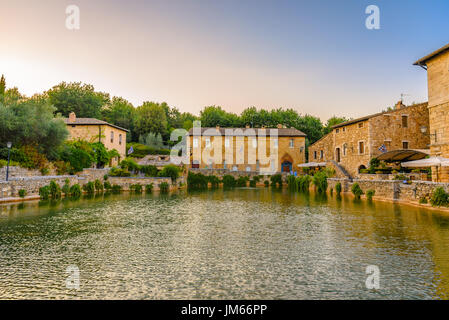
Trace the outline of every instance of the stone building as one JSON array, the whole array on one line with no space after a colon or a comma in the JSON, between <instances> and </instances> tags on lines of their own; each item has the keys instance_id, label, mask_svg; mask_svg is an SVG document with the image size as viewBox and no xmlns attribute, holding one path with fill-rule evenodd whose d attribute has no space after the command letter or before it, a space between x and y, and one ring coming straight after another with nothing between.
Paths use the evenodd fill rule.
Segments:
<instances>
[{"instance_id":1,"label":"stone building","mask_svg":"<svg viewBox=\"0 0 449 320\"><path fill-rule=\"evenodd\" d=\"M120 156L112 161L111 165L116 165L123 159L126 157L126 137L128 130L108 123L104 121L93 118L77 118L75 113L71 112L69 118L65 118L64 121L66 123L69 134L69 140L75 140L79 139L88 141L89 142L102 142L108 150L117 150Z\"/></svg>"},{"instance_id":2,"label":"stone building","mask_svg":"<svg viewBox=\"0 0 449 320\"><path fill-rule=\"evenodd\" d=\"M190 156L190 168L226 169L230 171L239 171L268 173L296 171L297 165L305 162L305 142L306 134L294 128L285 128L279 125L278 128L222 128L218 127L214 128L194 128L190 130L188 140L188 148Z\"/></svg>"},{"instance_id":3,"label":"stone building","mask_svg":"<svg viewBox=\"0 0 449 320\"><path fill-rule=\"evenodd\" d=\"M430 142L429 136L423 133L421 128L429 125L429 118L427 110L427 103L417 104L409 106L404 105L399 101L392 110L371 115L352 120L333 126L332 132L316 142L309 147L309 162L327 162L334 161L348 173L352 177L356 177L361 169L368 168L370 160L384 152L396 150L413 149L417 150L422 149L427 149Z\"/></svg>"},{"instance_id":4,"label":"stone building","mask_svg":"<svg viewBox=\"0 0 449 320\"><path fill-rule=\"evenodd\" d=\"M440 156L445 158L449 158L449 131L448 127L449 123L449 44L415 62L414 64L422 67L427 70L428 84L428 98L429 126L426 133L430 136L430 152L432 156ZM433 178L438 177L440 181L449 182L449 167L435 167L431 169Z\"/></svg>"}]
</instances>

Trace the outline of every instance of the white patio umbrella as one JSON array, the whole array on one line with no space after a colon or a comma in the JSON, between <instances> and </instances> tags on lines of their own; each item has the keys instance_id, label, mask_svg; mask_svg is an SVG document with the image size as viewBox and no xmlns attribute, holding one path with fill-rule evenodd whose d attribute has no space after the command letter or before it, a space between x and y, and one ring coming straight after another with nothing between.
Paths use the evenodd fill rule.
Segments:
<instances>
[{"instance_id":1,"label":"white patio umbrella","mask_svg":"<svg viewBox=\"0 0 449 320\"><path fill-rule=\"evenodd\" d=\"M325 167L326 165L326 163L324 162L310 162L308 163L298 164L298 167Z\"/></svg>"},{"instance_id":2,"label":"white patio umbrella","mask_svg":"<svg viewBox=\"0 0 449 320\"><path fill-rule=\"evenodd\" d=\"M419 160L404 162L400 163L402 167L408 167L419 168L428 167L445 166L449 166L449 159L443 157L436 156L428 158Z\"/></svg>"}]
</instances>

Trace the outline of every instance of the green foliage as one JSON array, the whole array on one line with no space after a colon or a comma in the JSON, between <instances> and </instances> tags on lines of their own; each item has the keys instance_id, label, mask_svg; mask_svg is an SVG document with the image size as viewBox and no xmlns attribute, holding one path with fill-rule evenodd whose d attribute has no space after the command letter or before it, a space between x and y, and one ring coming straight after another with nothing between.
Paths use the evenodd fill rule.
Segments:
<instances>
[{"instance_id":1,"label":"green foliage","mask_svg":"<svg viewBox=\"0 0 449 320\"><path fill-rule=\"evenodd\" d=\"M209 178L206 176L200 173L194 173L190 171L189 171L187 179L187 185L189 189L194 190L198 190L207 189L208 187Z\"/></svg>"},{"instance_id":2,"label":"green foliage","mask_svg":"<svg viewBox=\"0 0 449 320\"><path fill-rule=\"evenodd\" d=\"M169 184L166 182L162 182L159 187L160 188L160 192L163 193L167 193L169 190Z\"/></svg>"},{"instance_id":3,"label":"green foliage","mask_svg":"<svg viewBox=\"0 0 449 320\"><path fill-rule=\"evenodd\" d=\"M264 181L264 186L267 187L269 187L270 182L267 180Z\"/></svg>"},{"instance_id":4,"label":"green foliage","mask_svg":"<svg viewBox=\"0 0 449 320\"><path fill-rule=\"evenodd\" d=\"M326 192L328 187L327 176L325 172L321 171L319 172L317 172L313 177L313 184L316 186L318 194L319 193L324 193Z\"/></svg>"},{"instance_id":5,"label":"green foliage","mask_svg":"<svg viewBox=\"0 0 449 320\"><path fill-rule=\"evenodd\" d=\"M70 171L74 173L81 172L85 168L90 168L96 159L93 156L93 151L92 147L88 142L79 140L80 141L75 141L67 142L59 148L58 153L58 159L67 163L69 163L71 168Z\"/></svg>"},{"instance_id":6,"label":"green foliage","mask_svg":"<svg viewBox=\"0 0 449 320\"><path fill-rule=\"evenodd\" d=\"M136 158L142 158L148 155L170 155L170 150L168 149L157 149L138 143L128 143L127 146L127 152L132 146L133 148L133 152L131 155Z\"/></svg>"},{"instance_id":7,"label":"green foliage","mask_svg":"<svg viewBox=\"0 0 449 320\"><path fill-rule=\"evenodd\" d=\"M181 171L180 167L170 164L163 167L163 168L158 174L159 177L170 177L173 184L177 180L179 176Z\"/></svg>"},{"instance_id":8,"label":"green foliage","mask_svg":"<svg viewBox=\"0 0 449 320\"><path fill-rule=\"evenodd\" d=\"M349 119L342 117L341 117L334 116L327 120L327 121L323 129L323 133L326 134L330 133L332 131L332 127L338 124L348 121Z\"/></svg>"},{"instance_id":9,"label":"green foliage","mask_svg":"<svg viewBox=\"0 0 449 320\"><path fill-rule=\"evenodd\" d=\"M255 188L257 186L257 182L254 178L250 180L250 186L251 188Z\"/></svg>"},{"instance_id":10,"label":"green foliage","mask_svg":"<svg viewBox=\"0 0 449 320\"><path fill-rule=\"evenodd\" d=\"M213 175L206 176L208 177L208 181L211 185L211 188L218 188L221 181L220 180L217 176Z\"/></svg>"},{"instance_id":11,"label":"green foliage","mask_svg":"<svg viewBox=\"0 0 449 320\"><path fill-rule=\"evenodd\" d=\"M82 186L83 190L84 191L88 194L94 194L95 192L95 186L93 182L91 181L86 184Z\"/></svg>"},{"instance_id":12,"label":"green foliage","mask_svg":"<svg viewBox=\"0 0 449 320\"><path fill-rule=\"evenodd\" d=\"M157 167L153 165L144 165L140 166L140 172L145 174L146 177L157 177L159 173L159 171Z\"/></svg>"},{"instance_id":13,"label":"green foliage","mask_svg":"<svg viewBox=\"0 0 449 320\"><path fill-rule=\"evenodd\" d=\"M50 197L53 199L57 199L61 198L61 189L59 185L54 181L53 180L50 182L49 189L50 193Z\"/></svg>"},{"instance_id":14,"label":"green foliage","mask_svg":"<svg viewBox=\"0 0 449 320\"><path fill-rule=\"evenodd\" d=\"M112 187L112 192L115 193L120 193L122 191L122 187L119 185L115 185L115 183Z\"/></svg>"},{"instance_id":15,"label":"green foliage","mask_svg":"<svg viewBox=\"0 0 449 320\"><path fill-rule=\"evenodd\" d=\"M372 199L375 194L375 190L370 189L366 191L366 196L369 201L372 201Z\"/></svg>"},{"instance_id":16,"label":"green foliage","mask_svg":"<svg viewBox=\"0 0 449 320\"><path fill-rule=\"evenodd\" d=\"M427 204L428 202L427 198L425 197L421 197L419 200L419 204Z\"/></svg>"},{"instance_id":17,"label":"green foliage","mask_svg":"<svg viewBox=\"0 0 449 320\"><path fill-rule=\"evenodd\" d=\"M299 177L298 178L297 185L298 190L302 192L308 192L309 190L310 184L312 179L311 178L309 175L304 175Z\"/></svg>"},{"instance_id":18,"label":"green foliage","mask_svg":"<svg viewBox=\"0 0 449 320\"><path fill-rule=\"evenodd\" d=\"M112 177L130 177L131 175L131 173L127 170L115 167L114 167L110 169L109 174Z\"/></svg>"},{"instance_id":19,"label":"green foliage","mask_svg":"<svg viewBox=\"0 0 449 320\"><path fill-rule=\"evenodd\" d=\"M146 193L152 193L154 187L153 183L146 185L145 188Z\"/></svg>"},{"instance_id":20,"label":"green foliage","mask_svg":"<svg viewBox=\"0 0 449 320\"><path fill-rule=\"evenodd\" d=\"M75 184L70 187L70 194L72 198L76 198L76 199L81 197L82 193L81 186L79 184Z\"/></svg>"},{"instance_id":21,"label":"green foliage","mask_svg":"<svg viewBox=\"0 0 449 320\"><path fill-rule=\"evenodd\" d=\"M271 182L271 186L274 187L279 186L277 187L282 187L283 182L282 181L282 175L280 174L275 174L270 177Z\"/></svg>"},{"instance_id":22,"label":"green foliage","mask_svg":"<svg viewBox=\"0 0 449 320\"><path fill-rule=\"evenodd\" d=\"M236 185L236 179L231 175L224 175L222 179L223 185L223 187L227 189L232 188L234 188Z\"/></svg>"},{"instance_id":23,"label":"green foliage","mask_svg":"<svg viewBox=\"0 0 449 320\"><path fill-rule=\"evenodd\" d=\"M437 187L433 192L430 199L430 202L432 206L447 206L449 203L449 196L442 187Z\"/></svg>"},{"instance_id":24,"label":"green foliage","mask_svg":"<svg viewBox=\"0 0 449 320\"><path fill-rule=\"evenodd\" d=\"M24 198L26 196L27 192L26 190L22 189L21 189L18 191L19 197Z\"/></svg>"},{"instance_id":25,"label":"green foliage","mask_svg":"<svg viewBox=\"0 0 449 320\"><path fill-rule=\"evenodd\" d=\"M94 182L94 187L97 192L103 192L104 190L104 186L99 179L96 179Z\"/></svg>"},{"instance_id":26,"label":"green foliage","mask_svg":"<svg viewBox=\"0 0 449 320\"><path fill-rule=\"evenodd\" d=\"M340 194L342 190L342 186L340 182L338 182L335 187L337 195L338 194Z\"/></svg>"},{"instance_id":27,"label":"green foliage","mask_svg":"<svg viewBox=\"0 0 449 320\"><path fill-rule=\"evenodd\" d=\"M139 143L145 145L150 148L158 150L162 149L166 149L164 145L163 140L161 134L157 133L158 134L154 133L151 132L146 134L139 137Z\"/></svg>"},{"instance_id":28,"label":"green foliage","mask_svg":"<svg viewBox=\"0 0 449 320\"><path fill-rule=\"evenodd\" d=\"M62 188L62 191L66 197L67 196L70 194L70 183L69 179L66 179L64 184Z\"/></svg>"},{"instance_id":29,"label":"green foliage","mask_svg":"<svg viewBox=\"0 0 449 320\"><path fill-rule=\"evenodd\" d=\"M136 193L142 193L143 189L142 185L140 184L134 184L130 186L130 190Z\"/></svg>"},{"instance_id":30,"label":"green foliage","mask_svg":"<svg viewBox=\"0 0 449 320\"><path fill-rule=\"evenodd\" d=\"M363 191L358 183L354 183L351 188L352 193L353 193L356 198L356 199L360 199L361 195L365 194L364 193Z\"/></svg>"},{"instance_id":31,"label":"green foliage","mask_svg":"<svg viewBox=\"0 0 449 320\"><path fill-rule=\"evenodd\" d=\"M106 180L103 185L105 190L108 191L110 191L112 188L112 186L110 182Z\"/></svg>"},{"instance_id":32,"label":"green foliage","mask_svg":"<svg viewBox=\"0 0 449 320\"><path fill-rule=\"evenodd\" d=\"M248 177L244 176L240 176L236 181L236 187L247 187L247 183L249 179Z\"/></svg>"},{"instance_id":33,"label":"green foliage","mask_svg":"<svg viewBox=\"0 0 449 320\"><path fill-rule=\"evenodd\" d=\"M371 169L372 168L376 168L380 166L380 161L379 159L374 157L374 158L371 159L369 163Z\"/></svg>"},{"instance_id":34,"label":"green foliage","mask_svg":"<svg viewBox=\"0 0 449 320\"><path fill-rule=\"evenodd\" d=\"M293 175L288 175L287 177L287 181L288 189L292 191L297 191L298 187L297 181L295 176Z\"/></svg>"},{"instance_id":35,"label":"green foliage","mask_svg":"<svg viewBox=\"0 0 449 320\"><path fill-rule=\"evenodd\" d=\"M136 110L132 104L125 99L120 97L113 97L110 105L109 105L102 109L102 114L103 120L120 127L130 130L132 133L127 135L127 141L128 139L136 138L135 129L134 127L137 115Z\"/></svg>"},{"instance_id":36,"label":"green foliage","mask_svg":"<svg viewBox=\"0 0 449 320\"><path fill-rule=\"evenodd\" d=\"M41 187L39 189L39 194L41 199L44 200L48 200L50 197L50 188L47 184L47 186Z\"/></svg>"},{"instance_id":37,"label":"green foliage","mask_svg":"<svg viewBox=\"0 0 449 320\"><path fill-rule=\"evenodd\" d=\"M136 109L137 115L135 126L136 128L136 132L139 136L148 134L149 133L159 134L163 136L168 133L167 126L168 128L168 123L166 113L163 105L153 102L145 102Z\"/></svg>"},{"instance_id":38,"label":"green foliage","mask_svg":"<svg viewBox=\"0 0 449 320\"><path fill-rule=\"evenodd\" d=\"M40 169L40 173L44 176L48 175L49 173L49 169L46 167L44 167Z\"/></svg>"}]
</instances>

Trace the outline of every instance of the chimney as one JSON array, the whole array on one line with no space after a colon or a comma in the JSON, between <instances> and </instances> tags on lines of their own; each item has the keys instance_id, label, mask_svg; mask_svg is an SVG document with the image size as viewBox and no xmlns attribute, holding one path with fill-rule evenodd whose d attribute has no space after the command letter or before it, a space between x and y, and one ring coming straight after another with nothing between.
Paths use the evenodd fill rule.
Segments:
<instances>
[{"instance_id":1,"label":"chimney","mask_svg":"<svg viewBox=\"0 0 449 320\"><path fill-rule=\"evenodd\" d=\"M400 109L404 106L402 102L403 101L398 101L395 106L396 111L397 110Z\"/></svg>"},{"instance_id":2,"label":"chimney","mask_svg":"<svg viewBox=\"0 0 449 320\"><path fill-rule=\"evenodd\" d=\"M282 129L283 127L283 125L282 124L278 124L277 127L278 129Z\"/></svg>"},{"instance_id":3,"label":"chimney","mask_svg":"<svg viewBox=\"0 0 449 320\"><path fill-rule=\"evenodd\" d=\"M76 122L76 114L73 112L72 111L69 115L69 122L72 123Z\"/></svg>"}]
</instances>

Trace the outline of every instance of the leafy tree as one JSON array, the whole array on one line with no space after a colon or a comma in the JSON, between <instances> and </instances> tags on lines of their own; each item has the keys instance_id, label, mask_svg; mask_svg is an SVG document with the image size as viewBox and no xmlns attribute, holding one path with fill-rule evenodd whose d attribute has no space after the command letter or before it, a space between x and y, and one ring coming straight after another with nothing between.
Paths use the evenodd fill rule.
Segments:
<instances>
[{"instance_id":1,"label":"leafy tree","mask_svg":"<svg viewBox=\"0 0 449 320\"><path fill-rule=\"evenodd\" d=\"M157 103L151 102L145 102L137 108L136 128L136 132L140 135L144 135L151 132L156 134L160 134L163 136L168 133L167 128L168 124L166 114L164 107Z\"/></svg>"},{"instance_id":2,"label":"leafy tree","mask_svg":"<svg viewBox=\"0 0 449 320\"><path fill-rule=\"evenodd\" d=\"M201 125L204 127L213 127L217 126L226 127L238 127L242 126L242 121L241 123L240 117L235 114L226 112L219 106L210 106L203 109L200 114Z\"/></svg>"},{"instance_id":3,"label":"leafy tree","mask_svg":"<svg viewBox=\"0 0 449 320\"><path fill-rule=\"evenodd\" d=\"M113 97L110 105L102 110L103 116L103 120L126 129L130 130L130 134L127 135L127 140L129 143L133 139L137 140L138 136L135 131L135 124L137 116L136 110L132 104L125 99L120 97Z\"/></svg>"},{"instance_id":4,"label":"leafy tree","mask_svg":"<svg viewBox=\"0 0 449 320\"><path fill-rule=\"evenodd\" d=\"M2 74L0 81L0 94L2 97L5 93L6 89L6 83L4 75Z\"/></svg>"},{"instance_id":5,"label":"leafy tree","mask_svg":"<svg viewBox=\"0 0 449 320\"><path fill-rule=\"evenodd\" d=\"M332 131L332 127L338 124L348 121L349 119L342 117L340 117L334 116L327 120L323 130L324 136Z\"/></svg>"},{"instance_id":6,"label":"leafy tree","mask_svg":"<svg viewBox=\"0 0 449 320\"><path fill-rule=\"evenodd\" d=\"M89 84L82 84L79 82L70 83L62 82L46 92L50 103L56 107L56 111L66 117L72 112L76 113L77 117L84 118L101 118L102 108L109 104L109 94L101 92L96 92L93 86Z\"/></svg>"}]
</instances>

